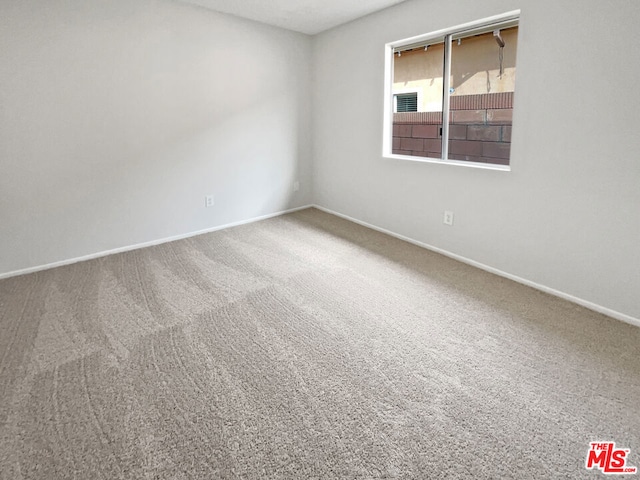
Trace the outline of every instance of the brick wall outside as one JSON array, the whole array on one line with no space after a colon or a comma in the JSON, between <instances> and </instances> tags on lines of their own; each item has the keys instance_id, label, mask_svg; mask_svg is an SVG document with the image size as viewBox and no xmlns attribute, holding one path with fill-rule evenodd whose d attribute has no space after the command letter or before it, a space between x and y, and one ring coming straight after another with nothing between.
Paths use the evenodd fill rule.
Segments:
<instances>
[{"instance_id":1,"label":"brick wall outside","mask_svg":"<svg viewBox=\"0 0 640 480\"><path fill-rule=\"evenodd\" d=\"M450 100L449 159L507 165L509 161L511 137L513 104L513 92L481 95L452 96ZM442 116L441 112L407 112L394 114L393 131L393 153L406 155L441 158L441 138Z\"/></svg>"}]
</instances>

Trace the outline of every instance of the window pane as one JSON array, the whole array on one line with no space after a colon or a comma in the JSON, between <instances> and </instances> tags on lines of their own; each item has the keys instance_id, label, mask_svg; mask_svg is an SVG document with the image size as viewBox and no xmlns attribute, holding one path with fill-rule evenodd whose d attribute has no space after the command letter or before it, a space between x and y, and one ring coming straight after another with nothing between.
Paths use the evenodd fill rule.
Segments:
<instances>
[{"instance_id":1,"label":"window pane","mask_svg":"<svg viewBox=\"0 0 640 480\"><path fill-rule=\"evenodd\" d=\"M517 38L518 26L505 29L499 30L499 36L495 36L494 31L465 37L453 42L451 57L450 121L449 138L449 159L509 165L513 100L515 88Z\"/></svg>"},{"instance_id":2,"label":"window pane","mask_svg":"<svg viewBox=\"0 0 640 480\"><path fill-rule=\"evenodd\" d=\"M440 42L426 46L425 44L394 53L393 76L394 113L393 118L393 153L397 154L437 158L441 157L441 146L440 129L442 121L444 43Z\"/></svg>"}]
</instances>

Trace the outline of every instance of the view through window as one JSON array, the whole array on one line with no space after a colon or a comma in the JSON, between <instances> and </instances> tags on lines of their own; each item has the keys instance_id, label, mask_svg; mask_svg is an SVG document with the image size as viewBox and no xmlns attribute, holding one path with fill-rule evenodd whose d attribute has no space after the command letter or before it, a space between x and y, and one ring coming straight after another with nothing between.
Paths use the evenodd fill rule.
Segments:
<instances>
[{"instance_id":1,"label":"view through window","mask_svg":"<svg viewBox=\"0 0 640 480\"><path fill-rule=\"evenodd\" d=\"M398 42L390 48L392 74L391 93L393 97L392 130L391 154L397 155L497 165L509 165L516 72L516 57L518 38L518 17L512 13L508 18L426 36L410 43Z\"/></svg>"}]
</instances>

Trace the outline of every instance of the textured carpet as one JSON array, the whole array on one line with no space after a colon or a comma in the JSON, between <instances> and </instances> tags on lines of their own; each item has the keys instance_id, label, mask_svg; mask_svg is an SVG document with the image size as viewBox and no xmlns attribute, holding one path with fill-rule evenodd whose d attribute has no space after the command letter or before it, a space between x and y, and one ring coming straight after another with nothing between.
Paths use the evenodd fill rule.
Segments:
<instances>
[{"instance_id":1,"label":"textured carpet","mask_svg":"<svg viewBox=\"0 0 640 480\"><path fill-rule=\"evenodd\" d=\"M631 450L629 464L640 466L640 329L316 210L310 210L167 244L0 281L0 479L205 479L544 478L596 478L602 474L584 470L589 441L612 440Z\"/></svg>"}]
</instances>

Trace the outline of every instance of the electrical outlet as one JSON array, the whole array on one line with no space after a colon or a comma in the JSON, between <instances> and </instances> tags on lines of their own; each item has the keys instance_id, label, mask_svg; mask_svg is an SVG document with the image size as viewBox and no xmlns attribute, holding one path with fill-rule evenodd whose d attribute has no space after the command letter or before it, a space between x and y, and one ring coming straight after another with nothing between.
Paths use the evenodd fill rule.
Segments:
<instances>
[{"instance_id":1,"label":"electrical outlet","mask_svg":"<svg viewBox=\"0 0 640 480\"><path fill-rule=\"evenodd\" d=\"M211 207L215 205L214 196L212 195L206 195L205 198L205 207Z\"/></svg>"},{"instance_id":2,"label":"electrical outlet","mask_svg":"<svg viewBox=\"0 0 640 480\"><path fill-rule=\"evenodd\" d=\"M300 187L300 182L296 180L293 184L293 191L295 192L299 191Z\"/></svg>"},{"instance_id":3,"label":"electrical outlet","mask_svg":"<svg viewBox=\"0 0 640 480\"><path fill-rule=\"evenodd\" d=\"M444 214L443 223L450 226L453 226L454 218L454 213L451 211L445 211Z\"/></svg>"}]
</instances>

